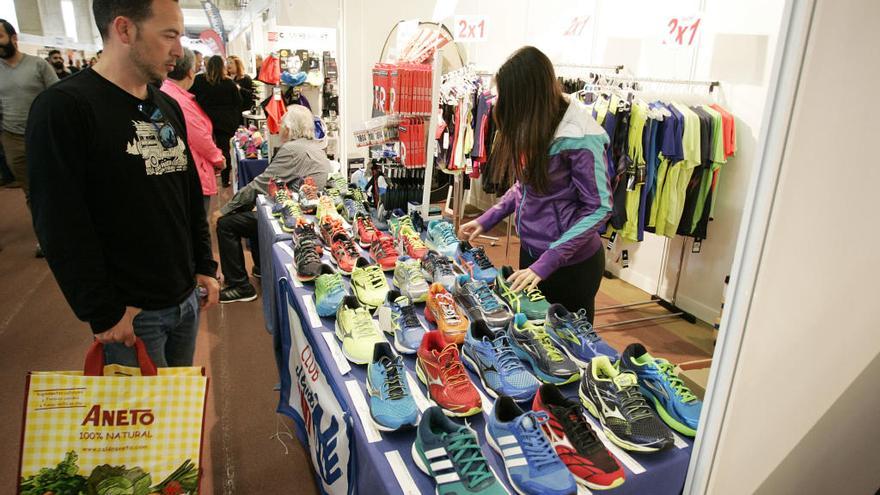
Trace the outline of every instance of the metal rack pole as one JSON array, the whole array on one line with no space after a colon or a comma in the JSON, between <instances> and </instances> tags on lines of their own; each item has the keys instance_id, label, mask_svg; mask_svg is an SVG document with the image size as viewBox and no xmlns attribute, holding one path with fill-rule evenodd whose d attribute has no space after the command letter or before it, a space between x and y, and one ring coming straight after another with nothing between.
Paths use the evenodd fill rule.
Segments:
<instances>
[{"instance_id":1,"label":"metal rack pole","mask_svg":"<svg viewBox=\"0 0 880 495\"><path fill-rule=\"evenodd\" d=\"M431 112L426 140L426 161L421 210L422 217L427 221L430 210L431 187L434 169L434 159L436 144L433 130L438 126L438 114L436 109L439 105L439 93L442 65L442 58L439 54L435 54L434 60L432 66L432 82L431 105Z\"/></svg>"}]
</instances>

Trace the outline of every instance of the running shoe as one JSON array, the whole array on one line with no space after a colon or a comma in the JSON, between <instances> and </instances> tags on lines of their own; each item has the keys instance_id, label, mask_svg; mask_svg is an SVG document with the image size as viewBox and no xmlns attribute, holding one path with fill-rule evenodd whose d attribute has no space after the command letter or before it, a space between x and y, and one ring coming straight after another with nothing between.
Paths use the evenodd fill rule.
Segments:
<instances>
[{"instance_id":1,"label":"running shoe","mask_svg":"<svg viewBox=\"0 0 880 495\"><path fill-rule=\"evenodd\" d=\"M582 367L595 357L601 355L609 356L612 360L618 360L618 352L602 340L593 328L587 317L586 311L582 309L576 313L571 313L563 306L559 304L554 304L549 307L545 321L545 330L561 349L575 362Z\"/></svg>"},{"instance_id":2,"label":"running shoe","mask_svg":"<svg viewBox=\"0 0 880 495\"><path fill-rule=\"evenodd\" d=\"M394 346L400 353L411 354L416 353L427 330L420 321L416 313L415 307L410 299L396 290L389 290L385 302L377 311L378 320L383 331L394 335Z\"/></svg>"},{"instance_id":3,"label":"running shoe","mask_svg":"<svg viewBox=\"0 0 880 495\"><path fill-rule=\"evenodd\" d=\"M343 216L349 223L354 224L358 216L364 216L369 217L368 213L362 203L359 203L350 198L345 198L343 201L343 206L342 210Z\"/></svg>"},{"instance_id":4,"label":"running shoe","mask_svg":"<svg viewBox=\"0 0 880 495\"><path fill-rule=\"evenodd\" d=\"M509 266L504 266L499 273L495 283L495 290L505 301L514 313L523 313L530 320L542 320L545 318L550 305L539 289L526 289L515 292L510 290L510 285L507 281L509 277L513 274L513 269Z\"/></svg>"},{"instance_id":5,"label":"running shoe","mask_svg":"<svg viewBox=\"0 0 880 495\"><path fill-rule=\"evenodd\" d=\"M269 180L267 187L267 195L270 201L277 204L285 199L290 199L290 191L286 183L281 179L277 178L273 178ZM283 194L279 197L278 195L279 191Z\"/></svg>"},{"instance_id":6,"label":"running shoe","mask_svg":"<svg viewBox=\"0 0 880 495\"><path fill-rule=\"evenodd\" d=\"M380 266L376 264L371 264L366 258L358 258L355 267L351 273L351 285L353 293L361 304L368 309L372 311L382 305L389 291L389 287L385 276Z\"/></svg>"},{"instance_id":7,"label":"running shoe","mask_svg":"<svg viewBox=\"0 0 880 495\"><path fill-rule=\"evenodd\" d=\"M369 216L361 215L354 220L353 227L355 238L360 246L365 249L369 249L372 243L379 237L380 233L376 228Z\"/></svg>"},{"instance_id":8,"label":"running shoe","mask_svg":"<svg viewBox=\"0 0 880 495\"><path fill-rule=\"evenodd\" d=\"M614 488L624 483L625 473L617 459L610 453L591 426L584 417L582 406L577 402L564 397L557 387L551 384L543 384L533 400L532 410L547 413L548 421L542 425L545 433L557 454L572 474L577 483L593 490L604 490Z\"/></svg>"},{"instance_id":9,"label":"running shoe","mask_svg":"<svg viewBox=\"0 0 880 495\"><path fill-rule=\"evenodd\" d=\"M492 328L505 329L513 317L512 313L494 291L483 281L471 279L469 275L464 274L457 277L456 285L453 293L457 302L465 311L471 320L482 319Z\"/></svg>"},{"instance_id":10,"label":"running shoe","mask_svg":"<svg viewBox=\"0 0 880 495\"><path fill-rule=\"evenodd\" d=\"M331 260L344 275L351 275L357 264L361 258L358 251L353 242L345 231L335 233L332 239L332 243L330 248L331 252Z\"/></svg>"},{"instance_id":11,"label":"running shoe","mask_svg":"<svg viewBox=\"0 0 880 495\"><path fill-rule=\"evenodd\" d=\"M474 431L447 418L439 407L430 407L422 415L411 450L413 459L418 469L434 479L436 495L508 495L507 491L493 473L481 449L479 439Z\"/></svg>"},{"instance_id":12,"label":"running shoe","mask_svg":"<svg viewBox=\"0 0 880 495\"><path fill-rule=\"evenodd\" d=\"M334 188L329 187L324 190L324 196L331 198L336 209L338 210L342 209L343 205L343 200L342 196L338 190Z\"/></svg>"},{"instance_id":13,"label":"running shoe","mask_svg":"<svg viewBox=\"0 0 880 495\"><path fill-rule=\"evenodd\" d=\"M317 313L322 317L329 317L335 315L340 306L344 298L348 295L344 287L341 276L332 266L322 263L320 275L315 280L315 300Z\"/></svg>"},{"instance_id":14,"label":"running shoe","mask_svg":"<svg viewBox=\"0 0 880 495\"><path fill-rule=\"evenodd\" d=\"M508 479L516 492L525 495L576 495L577 485L572 475L561 460L545 435L542 426L549 420L545 412L523 411L511 397L501 396L495 403L493 410L486 422L486 439L489 444L503 460Z\"/></svg>"},{"instance_id":15,"label":"running shoe","mask_svg":"<svg viewBox=\"0 0 880 495\"><path fill-rule=\"evenodd\" d=\"M400 237L405 234L418 235L412 223L412 219L401 209L398 208L393 210L388 220L389 230L395 239L399 241Z\"/></svg>"},{"instance_id":16,"label":"running shoe","mask_svg":"<svg viewBox=\"0 0 880 495\"><path fill-rule=\"evenodd\" d=\"M359 188L350 186L348 192L348 196L355 200L358 203L363 204L367 202L366 196L363 191Z\"/></svg>"},{"instance_id":17,"label":"running shoe","mask_svg":"<svg viewBox=\"0 0 880 495\"><path fill-rule=\"evenodd\" d=\"M295 246L306 243L314 243L318 254L323 255L323 248L313 223L302 217L297 220L297 224L295 228L293 237Z\"/></svg>"},{"instance_id":18,"label":"running shoe","mask_svg":"<svg viewBox=\"0 0 880 495\"><path fill-rule=\"evenodd\" d=\"M336 313L335 332L336 336L341 343L341 349L344 356L351 362L357 364L368 364L373 356L374 346L378 343L387 342L377 323L372 317L367 309L360 305L356 297L352 296L345 296Z\"/></svg>"},{"instance_id":19,"label":"running shoe","mask_svg":"<svg viewBox=\"0 0 880 495\"><path fill-rule=\"evenodd\" d=\"M321 220L319 226L322 238L324 242L328 247L332 246L334 237L339 233L347 235L347 232L339 219L328 216L324 217L317 217Z\"/></svg>"},{"instance_id":20,"label":"running shoe","mask_svg":"<svg viewBox=\"0 0 880 495\"><path fill-rule=\"evenodd\" d=\"M429 238L438 252L451 258L455 256L458 251L460 241L456 236L452 224L444 220L429 220L427 230Z\"/></svg>"},{"instance_id":21,"label":"running shoe","mask_svg":"<svg viewBox=\"0 0 880 495\"><path fill-rule=\"evenodd\" d=\"M473 246L466 241L460 242L460 251L457 258L461 266L476 280L480 280L488 284L492 284L498 276L498 271L492 264L485 252L484 248Z\"/></svg>"},{"instance_id":22,"label":"running shoe","mask_svg":"<svg viewBox=\"0 0 880 495\"><path fill-rule=\"evenodd\" d=\"M400 235L398 239L398 249L400 253L404 253L411 258L421 259L427 255L428 249L418 235L414 233L408 232L407 233Z\"/></svg>"},{"instance_id":23,"label":"running shoe","mask_svg":"<svg viewBox=\"0 0 880 495\"><path fill-rule=\"evenodd\" d=\"M314 214L317 208L319 199L318 194L317 187L314 181L311 177L307 177L304 181L299 190L301 207L303 212L307 214Z\"/></svg>"},{"instance_id":24,"label":"running shoe","mask_svg":"<svg viewBox=\"0 0 880 495\"><path fill-rule=\"evenodd\" d=\"M285 203L295 201L292 191L288 190L286 185L282 188L277 190L274 196L269 195L272 200L272 212L273 216L280 217L282 214L282 210Z\"/></svg>"},{"instance_id":25,"label":"running shoe","mask_svg":"<svg viewBox=\"0 0 880 495\"><path fill-rule=\"evenodd\" d=\"M420 233L426 231L426 226L421 214L418 210L413 210L410 214L411 221L414 228L416 232Z\"/></svg>"},{"instance_id":26,"label":"running shoe","mask_svg":"<svg viewBox=\"0 0 880 495\"><path fill-rule=\"evenodd\" d=\"M419 260L404 256L398 258L394 271L392 280L392 284L399 289L401 293L417 303L426 301L429 289L428 283L425 279L421 271Z\"/></svg>"},{"instance_id":27,"label":"running shoe","mask_svg":"<svg viewBox=\"0 0 880 495\"><path fill-rule=\"evenodd\" d=\"M398 253L394 246L394 242L392 238L386 234L380 234L372 243L369 251L372 258L376 263L380 265L383 271L391 271L395 269L398 258Z\"/></svg>"},{"instance_id":28,"label":"running shoe","mask_svg":"<svg viewBox=\"0 0 880 495\"><path fill-rule=\"evenodd\" d=\"M418 423L419 411L408 385L406 371L402 357L394 354L390 346L387 342L375 344L372 360L368 366L366 383L369 396L369 409L371 418L378 431L396 431L415 427Z\"/></svg>"},{"instance_id":29,"label":"running shoe","mask_svg":"<svg viewBox=\"0 0 880 495\"><path fill-rule=\"evenodd\" d=\"M628 346L624 351L618 365L620 369L634 372L638 376L640 389L645 398L654 404L656 410L662 420L673 429L687 436L695 437L700 415L702 403L675 373L674 366L669 361L651 356L642 344L635 343Z\"/></svg>"},{"instance_id":30,"label":"running shoe","mask_svg":"<svg viewBox=\"0 0 880 495\"><path fill-rule=\"evenodd\" d=\"M440 332L434 331L428 331L424 336L417 352L416 372L418 377L426 387L430 400L443 409L444 414L458 417L475 415L480 412L482 406L480 394L468 377L460 359L458 349L454 343L448 343Z\"/></svg>"},{"instance_id":31,"label":"running shoe","mask_svg":"<svg viewBox=\"0 0 880 495\"><path fill-rule=\"evenodd\" d=\"M283 205L280 222L282 230L288 233L293 233L299 220L304 218L303 213L299 204L293 201L286 201Z\"/></svg>"},{"instance_id":32,"label":"running shoe","mask_svg":"<svg viewBox=\"0 0 880 495\"><path fill-rule=\"evenodd\" d=\"M518 401L532 400L541 383L526 369L514 353L508 336L502 332L493 331L483 320L473 320L462 347L462 359L466 366L479 376L486 392L494 398L504 395L509 396Z\"/></svg>"},{"instance_id":33,"label":"running shoe","mask_svg":"<svg viewBox=\"0 0 880 495\"><path fill-rule=\"evenodd\" d=\"M321 256L318 250L320 246L317 242L311 241L304 241L297 244L294 249L294 261L296 269L296 276L299 281L304 282L315 280L322 272L322 267Z\"/></svg>"},{"instance_id":34,"label":"running shoe","mask_svg":"<svg viewBox=\"0 0 880 495\"><path fill-rule=\"evenodd\" d=\"M454 289L457 277L451 259L434 251L430 251L425 257L421 259L421 266L422 272L428 282L434 282L439 283L449 291L453 291Z\"/></svg>"},{"instance_id":35,"label":"running shoe","mask_svg":"<svg viewBox=\"0 0 880 495\"><path fill-rule=\"evenodd\" d=\"M469 320L457 305L452 296L442 285L435 283L430 286L425 309L425 317L430 323L435 324L448 342L462 344L469 325Z\"/></svg>"},{"instance_id":36,"label":"running shoe","mask_svg":"<svg viewBox=\"0 0 880 495\"><path fill-rule=\"evenodd\" d=\"M316 216L319 218L329 217L340 221L345 220L338 212L332 198L325 195L326 196L321 196L318 203Z\"/></svg>"},{"instance_id":37,"label":"running shoe","mask_svg":"<svg viewBox=\"0 0 880 495\"><path fill-rule=\"evenodd\" d=\"M333 188L343 195L349 195L349 185L345 178L340 174L334 173L328 176L328 186Z\"/></svg>"},{"instance_id":38,"label":"running shoe","mask_svg":"<svg viewBox=\"0 0 880 495\"><path fill-rule=\"evenodd\" d=\"M545 383L551 383L559 385L574 382L579 378L579 367L566 354L557 347L545 330L542 322L533 322L529 320L522 314L518 312L508 326L508 334L511 339L515 353L529 365L538 379Z\"/></svg>"},{"instance_id":39,"label":"running shoe","mask_svg":"<svg viewBox=\"0 0 880 495\"><path fill-rule=\"evenodd\" d=\"M639 452L652 452L664 449L673 444L673 433L658 417L648 404L640 391L636 374L631 371L619 371L606 355L593 358L584 370L579 389L579 396L582 403L590 413L600 421L606 437L623 449Z\"/></svg>"}]
</instances>

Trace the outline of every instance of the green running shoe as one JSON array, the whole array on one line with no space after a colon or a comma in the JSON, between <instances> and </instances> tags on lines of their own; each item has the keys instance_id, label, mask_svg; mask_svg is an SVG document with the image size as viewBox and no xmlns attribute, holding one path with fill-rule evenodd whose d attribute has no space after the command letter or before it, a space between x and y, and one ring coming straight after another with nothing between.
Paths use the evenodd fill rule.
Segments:
<instances>
[{"instance_id":1,"label":"green running shoe","mask_svg":"<svg viewBox=\"0 0 880 495\"><path fill-rule=\"evenodd\" d=\"M371 264L367 259L360 257L357 261L356 265L352 272L351 279L352 290L358 301L368 309L373 310L383 304L390 288L382 268L377 264Z\"/></svg>"},{"instance_id":2,"label":"green running shoe","mask_svg":"<svg viewBox=\"0 0 880 495\"><path fill-rule=\"evenodd\" d=\"M521 290L516 292L510 291L510 285L507 281L514 271L511 266L503 266L496 278L495 290L508 305L514 314L521 313L525 314L527 319L532 320L545 320L550 304L539 289Z\"/></svg>"},{"instance_id":3,"label":"green running shoe","mask_svg":"<svg viewBox=\"0 0 880 495\"><path fill-rule=\"evenodd\" d=\"M504 495L508 493L493 473L481 449L479 440L472 429L458 424L446 417L440 407L434 406L424 411L418 427L416 437L411 449L413 458L417 467L435 481L437 495L468 495L472 494L495 495Z\"/></svg>"},{"instance_id":4,"label":"green running shoe","mask_svg":"<svg viewBox=\"0 0 880 495\"><path fill-rule=\"evenodd\" d=\"M337 312L335 327L335 333L340 342L343 355L351 362L357 364L368 364L373 356L374 344L387 342L377 323L366 308L360 305L356 297L352 296L345 296Z\"/></svg>"}]
</instances>

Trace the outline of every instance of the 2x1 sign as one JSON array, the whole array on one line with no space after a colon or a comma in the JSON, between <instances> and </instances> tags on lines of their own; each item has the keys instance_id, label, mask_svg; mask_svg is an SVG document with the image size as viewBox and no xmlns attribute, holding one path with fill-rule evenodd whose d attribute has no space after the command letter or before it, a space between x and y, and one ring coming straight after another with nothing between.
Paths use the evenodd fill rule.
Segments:
<instances>
[{"instance_id":1,"label":"2x1 sign","mask_svg":"<svg viewBox=\"0 0 880 495\"><path fill-rule=\"evenodd\" d=\"M462 15L455 16L452 30L455 38L456 42L470 43L475 42L483 42L487 40L488 28L488 21L485 16L473 15Z\"/></svg>"},{"instance_id":2,"label":"2x1 sign","mask_svg":"<svg viewBox=\"0 0 880 495\"><path fill-rule=\"evenodd\" d=\"M675 47L684 47L688 48L692 47L697 38L698 33L701 22L701 15L697 15L681 16L669 18L666 25L666 31L663 37L662 44Z\"/></svg>"}]
</instances>

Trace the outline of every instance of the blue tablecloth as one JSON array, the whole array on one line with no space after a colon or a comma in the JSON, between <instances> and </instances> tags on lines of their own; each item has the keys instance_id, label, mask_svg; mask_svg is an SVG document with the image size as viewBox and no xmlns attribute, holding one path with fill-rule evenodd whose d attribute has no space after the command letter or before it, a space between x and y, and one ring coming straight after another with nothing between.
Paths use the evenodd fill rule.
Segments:
<instances>
[{"instance_id":1,"label":"blue tablecloth","mask_svg":"<svg viewBox=\"0 0 880 495\"><path fill-rule=\"evenodd\" d=\"M277 295L279 327L282 348L279 363L282 384L279 411L296 419L299 439L309 447L322 490L326 493L434 493L433 481L413 464L411 451L415 431L380 433L370 423L365 389L366 367L351 364L343 357L334 333L334 318L319 318L315 310L312 285L304 285L296 281L292 265L293 253L289 245L280 242L273 247L273 260L279 288ZM626 468L626 482L620 487L606 492L610 494L679 494L683 488L693 442L676 435L676 446L666 451L650 454L627 453L605 440L607 445ZM501 460L485 442L484 416L479 414L467 419L483 444L483 451L499 479L509 487ZM422 411L430 405L414 372L415 358L407 355L408 381ZM485 393L477 376L470 376L483 396L484 414L491 412L492 401ZM576 397L577 383L563 388L565 395ZM320 412L321 420L315 420L315 412ZM596 421L587 414L587 418L597 427Z\"/></svg>"},{"instance_id":2,"label":"blue tablecloth","mask_svg":"<svg viewBox=\"0 0 880 495\"><path fill-rule=\"evenodd\" d=\"M268 166L269 161L265 159L238 159L236 171L237 190L242 188L252 181L256 177L262 173Z\"/></svg>"},{"instance_id":3,"label":"blue tablecloth","mask_svg":"<svg viewBox=\"0 0 880 495\"><path fill-rule=\"evenodd\" d=\"M272 259L272 247L276 242L291 242L291 235L282 230L278 221L271 213L272 203L264 195L258 195L256 204L258 221L258 238L260 254L260 269L262 277L262 300L266 330L270 333L275 333L277 321L275 295L277 278L284 275L275 272L275 266Z\"/></svg>"}]
</instances>

